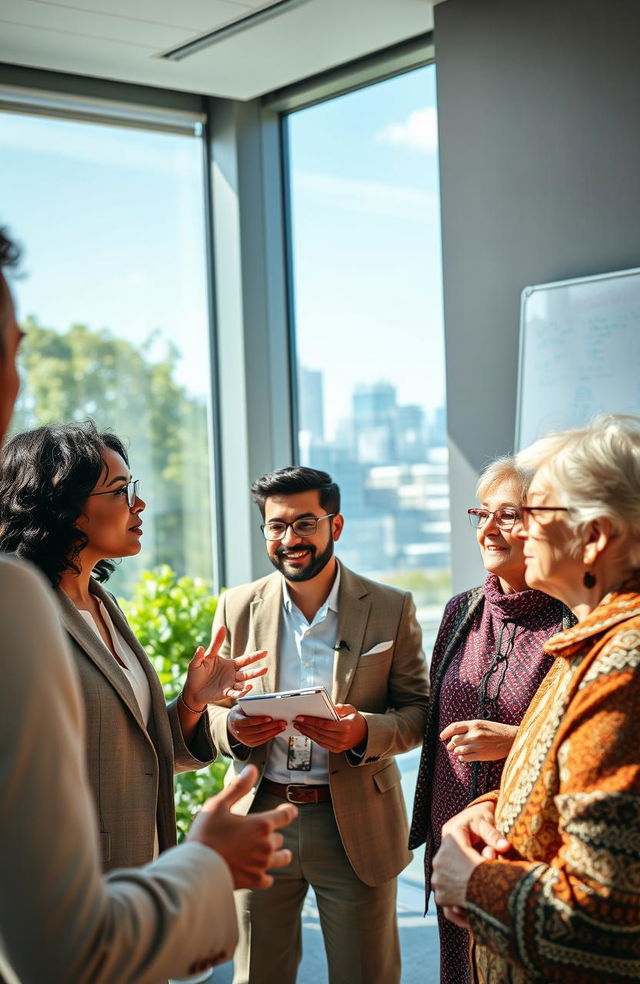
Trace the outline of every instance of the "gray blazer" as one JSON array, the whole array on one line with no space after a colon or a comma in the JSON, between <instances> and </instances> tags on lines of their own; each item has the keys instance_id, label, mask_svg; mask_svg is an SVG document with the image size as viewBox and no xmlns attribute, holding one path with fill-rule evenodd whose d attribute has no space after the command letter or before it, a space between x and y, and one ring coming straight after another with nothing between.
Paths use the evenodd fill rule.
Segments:
<instances>
[{"instance_id":1,"label":"gray blazer","mask_svg":"<svg viewBox=\"0 0 640 984\"><path fill-rule=\"evenodd\" d=\"M81 694L53 598L42 577L26 564L0 556L0 775L3 779L0 806L0 980L65 984L155 984L170 977L185 977L197 961L219 962L230 958L237 940L232 877L223 859L208 847L191 842L170 850L148 866L101 875L93 794L87 782L84 749L85 714Z\"/></svg>"},{"instance_id":2,"label":"gray blazer","mask_svg":"<svg viewBox=\"0 0 640 984\"><path fill-rule=\"evenodd\" d=\"M139 659L149 682L152 709L148 727L144 722L127 676L97 634L88 625L75 606L62 591L56 592L62 623L68 635L84 698L86 714L86 754L89 779L98 813L102 862L105 870L146 864L153 856L155 826L157 822L160 852L176 844L173 773L201 768L215 759L216 751L204 720L198 727L191 749L187 748L180 729L175 700L167 706L157 674L113 597L96 582L92 582L90 591L104 603L115 626Z\"/></svg>"}]
</instances>

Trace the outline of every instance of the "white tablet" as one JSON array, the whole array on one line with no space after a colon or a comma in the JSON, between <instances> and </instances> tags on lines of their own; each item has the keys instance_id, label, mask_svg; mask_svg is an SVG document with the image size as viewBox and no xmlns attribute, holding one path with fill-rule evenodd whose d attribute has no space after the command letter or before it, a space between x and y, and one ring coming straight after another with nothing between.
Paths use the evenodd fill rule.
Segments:
<instances>
[{"instance_id":1,"label":"white tablet","mask_svg":"<svg viewBox=\"0 0 640 984\"><path fill-rule=\"evenodd\" d=\"M264 715L291 723L296 716L305 715L334 720L339 720L339 716L331 699L324 686L315 687L264 694L251 694L238 699L238 703L246 714L251 716ZM299 734L294 728L290 727L280 734L287 736Z\"/></svg>"}]
</instances>

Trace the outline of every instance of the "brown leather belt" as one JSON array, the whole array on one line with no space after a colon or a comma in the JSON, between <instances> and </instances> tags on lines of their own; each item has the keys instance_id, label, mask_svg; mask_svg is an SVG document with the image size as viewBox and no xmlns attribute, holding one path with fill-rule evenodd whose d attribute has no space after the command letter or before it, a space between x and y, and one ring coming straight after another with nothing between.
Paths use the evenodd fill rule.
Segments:
<instances>
[{"instance_id":1,"label":"brown leather belt","mask_svg":"<svg viewBox=\"0 0 640 984\"><path fill-rule=\"evenodd\" d=\"M267 778L263 778L260 784L260 789L294 804L316 804L324 802L329 802L331 798L329 785L315 785L300 783L278 783Z\"/></svg>"}]
</instances>

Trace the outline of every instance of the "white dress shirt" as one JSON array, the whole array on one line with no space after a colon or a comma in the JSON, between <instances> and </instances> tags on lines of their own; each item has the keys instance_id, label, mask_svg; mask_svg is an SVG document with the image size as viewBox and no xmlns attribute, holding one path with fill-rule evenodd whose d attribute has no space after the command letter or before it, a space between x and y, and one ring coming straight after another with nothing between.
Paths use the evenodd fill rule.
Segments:
<instances>
[{"instance_id":1,"label":"white dress shirt","mask_svg":"<svg viewBox=\"0 0 640 984\"><path fill-rule=\"evenodd\" d=\"M125 673L127 679L133 691L144 722L148 724L151 711L151 694L149 684L144 670L132 649L114 626L108 611L100 599L96 598L102 619L110 637L113 649L121 661L120 667ZM91 628L103 639L92 612L80 609L80 613Z\"/></svg>"},{"instance_id":2,"label":"white dress shirt","mask_svg":"<svg viewBox=\"0 0 640 984\"><path fill-rule=\"evenodd\" d=\"M334 582L327 598L310 623L292 600L284 577L283 581L279 658L279 690L299 689L316 686L324 686L331 694L338 627L338 600L340 584L340 566L338 562ZM328 751L315 743L311 743L311 770L290 770L287 766L289 739L279 736L274 739L265 772L267 778L280 783L328 784Z\"/></svg>"}]
</instances>

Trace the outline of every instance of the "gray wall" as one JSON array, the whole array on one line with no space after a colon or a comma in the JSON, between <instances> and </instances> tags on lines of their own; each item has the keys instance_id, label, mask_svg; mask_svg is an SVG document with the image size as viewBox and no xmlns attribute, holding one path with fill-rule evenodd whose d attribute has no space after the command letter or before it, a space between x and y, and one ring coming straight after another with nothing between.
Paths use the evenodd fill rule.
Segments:
<instances>
[{"instance_id":1,"label":"gray wall","mask_svg":"<svg viewBox=\"0 0 640 984\"><path fill-rule=\"evenodd\" d=\"M481 574L473 537L462 516L472 500L476 475L489 458L513 449L520 292L525 285L640 266L640 2L632 0L478 0L448 0L435 8L435 34L438 86L449 433L451 456L454 585L458 591L477 581Z\"/></svg>"}]
</instances>

